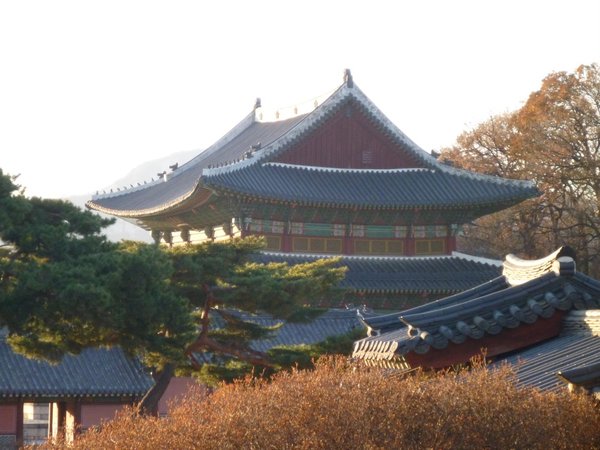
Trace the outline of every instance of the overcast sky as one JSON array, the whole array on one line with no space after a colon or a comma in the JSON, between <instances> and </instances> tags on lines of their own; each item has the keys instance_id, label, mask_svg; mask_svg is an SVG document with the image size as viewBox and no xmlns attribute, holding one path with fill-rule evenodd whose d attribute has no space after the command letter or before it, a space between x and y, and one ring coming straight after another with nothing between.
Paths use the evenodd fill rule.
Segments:
<instances>
[{"instance_id":1,"label":"overcast sky","mask_svg":"<svg viewBox=\"0 0 600 450\"><path fill-rule=\"evenodd\" d=\"M494 115L517 109L551 71L574 71L578 65L600 62L600 2L596 0L380 1L213 1L0 1L0 168L9 173L18 174L29 195L52 197L93 192L111 184L138 164L177 152L205 148L250 112L257 96L265 107L291 106L335 89L342 81L343 70L350 67L356 84L415 142L428 151L450 145L463 131Z\"/></svg>"}]
</instances>

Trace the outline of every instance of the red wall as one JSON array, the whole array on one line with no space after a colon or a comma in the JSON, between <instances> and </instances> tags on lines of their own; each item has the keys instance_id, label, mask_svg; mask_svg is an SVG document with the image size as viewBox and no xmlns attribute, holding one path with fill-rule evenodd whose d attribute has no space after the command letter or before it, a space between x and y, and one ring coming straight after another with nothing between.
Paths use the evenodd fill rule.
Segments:
<instances>
[{"instance_id":1,"label":"red wall","mask_svg":"<svg viewBox=\"0 0 600 450\"><path fill-rule=\"evenodd\" d=\"M200 388L200 384L192 377L173 377L170 382L165 392L159 402L158 410L159 416L167 415L171 406L176 406L179 400L183 399L190 391L191 389Z\"/></svg>"},{"instance_id":2,"label":"red wall","mask_svg":"<svg viewBox=\"0 0 600 450\"><path fill-rule=\"evenodd\" d=\"M113 403L107 404L95 404L92 403L88 404L82 404L81 409L81 425L83 429L99 425L103 422L114 419L117 412L124 408L126 404Z\"/></svg>"},{"instance_id":3,"label":"red wall","mask_svg":"<svg viewBox=\"0 0 600 450\"><path fill-rule=\"evenodd\" d=\"M18 405L14 404L12 405L0 405L0 434L16 434L17 428L17 409Z\"/></svg>"},{"instance_id":4,"label":"red wall","mask_svg":"<svg viewBox=\"0 0 600 450\"><path fill-rule=\"evenodd\" d=\"M330 118L313 133L299 144L280 155L274 160L277 162L302 165L344 168L408 168L423 167L412 156L386 136L370 122L364 114L352 105L347 105ZM365 156L372 161L364 161Z\"/></svg>"}]
</instances>

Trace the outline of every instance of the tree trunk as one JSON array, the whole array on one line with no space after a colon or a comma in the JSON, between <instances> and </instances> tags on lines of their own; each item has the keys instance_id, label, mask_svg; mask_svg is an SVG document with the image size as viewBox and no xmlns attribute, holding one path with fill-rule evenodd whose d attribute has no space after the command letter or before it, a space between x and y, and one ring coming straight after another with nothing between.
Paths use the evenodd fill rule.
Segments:
<instances>
[{"instance_id":1,"label":"tree trunk","mask_svg":"<svg viewBox=\"0 0 600 450\"><path fill-rule=\"evenodd\" d=\"M167 363L161 371L157 372L154 378L155 382L154 386L149 389L137 406L139 415L158 415L158 405L160 400L164 394L175 371L175 365L171 363Z\"/></svg>"}]
</instances>

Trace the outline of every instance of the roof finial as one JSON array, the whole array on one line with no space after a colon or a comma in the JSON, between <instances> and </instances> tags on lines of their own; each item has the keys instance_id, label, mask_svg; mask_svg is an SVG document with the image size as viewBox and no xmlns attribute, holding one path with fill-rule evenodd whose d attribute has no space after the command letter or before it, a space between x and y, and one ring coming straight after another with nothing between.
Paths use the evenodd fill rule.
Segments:
<instances>
[{"instance_id":1,"label":"roof finial","mask_svg":"<svg viewBox=\"0 0 600 450\"><path fill-rule=\"evenodd\" d=\"M352 75L350 69L346 68L344 72L344 84L346 84L348 88L353 88L353 80Z\"/></svg>"},{"instance_id":2,"label":"roof finial","mask_svg":"<svg viewBox=\"0 0 600 450\"><path fill-rule=\"evenodd\" d=\"M262 106L261 103L261 99L262 98L258 97L255 102L254 109L255 110L261 107Z\"/></svg>"}]
</instances>

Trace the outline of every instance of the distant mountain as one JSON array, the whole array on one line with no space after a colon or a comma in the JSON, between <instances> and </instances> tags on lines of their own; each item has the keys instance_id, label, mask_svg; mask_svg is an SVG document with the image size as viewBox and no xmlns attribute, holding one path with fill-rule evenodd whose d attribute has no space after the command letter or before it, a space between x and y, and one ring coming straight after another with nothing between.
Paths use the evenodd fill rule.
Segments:
<instances>
[{"instance_id":1,"label":"distant mountain","mask_svg":"<svg viewBox=\"0 0 600 450\"><path fill-rule=\"evenodd\" d=\"M170 166L176 163L180 165L190 160L200 152L198 149L193 151L179 152L166 157L146 162L134 168L126 175L100 191L126 187L129 187L157 177L157 173L167 170L168 172ZM107 228L105 232L109 240L117 242L123 240L134 240L138 241L151 242L150 233L142 228L134 224L122 219L117 219L115 224ZM69 196L65 198L74 204L81 207L85 207L85 203L92 198L92 194L85 194ZM107 215L100 214L105 217L112 217Z\"/></svg>"}]
</instances>

